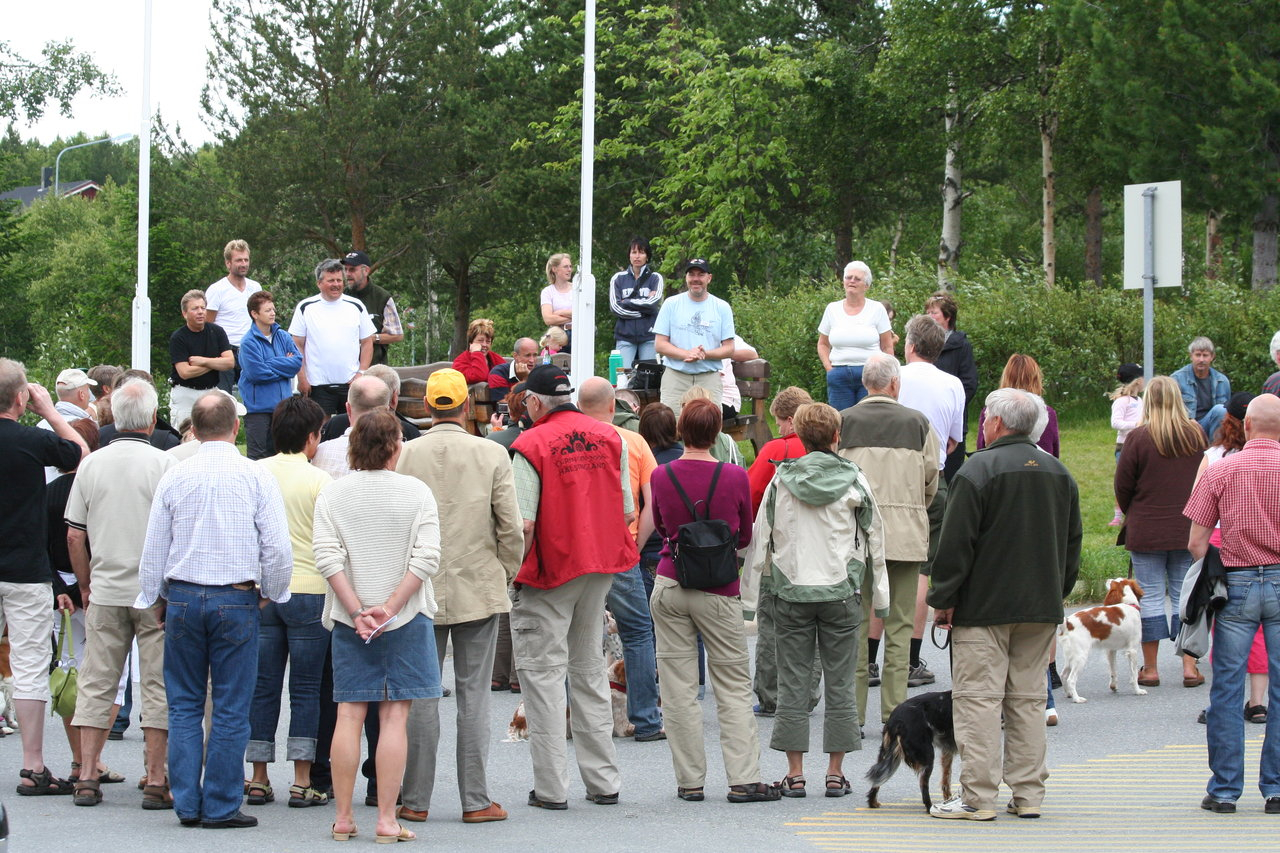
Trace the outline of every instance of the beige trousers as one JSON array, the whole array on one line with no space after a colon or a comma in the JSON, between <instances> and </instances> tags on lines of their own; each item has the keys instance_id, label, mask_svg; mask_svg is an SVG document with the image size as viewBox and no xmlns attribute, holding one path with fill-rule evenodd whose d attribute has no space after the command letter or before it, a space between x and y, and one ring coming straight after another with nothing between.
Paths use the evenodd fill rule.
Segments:
<instances>
[{"instance_id":1,"label":"beige trousers","mask_svg":"<svg viewBox=\"0 0 1280 853\"><path fill-rule=\"evenodd\" d=\"M79 672L76 710L72 725L109 728L122 672L136 635L138 644L143 728L168 729L168 709L163 672L164 648L164 630L157 622L154 608L139 611L129 606L103 605L91 601L85 619L86 646L83 664Z\"/></svg>"},{"instance_id":2,"label":"beige trousers","mask_svg":"<svg viewBox=\"0 0 1280 853\"><path fill-rule=\"evenodd\" d=\"M886 564L890 590L889 612L884 621L883 641L884 663L881 672L882 682L880 688L881 722L886 723L894 708L906 700L909 669L910 647L921 563L887 560ZM865 649L871 613L871 596L863 596L863 620L858 629L859 652L856 676L856 692L861 725L865 726L868 718L868 655L860 653Z\"/></svg>"},{"instance_id":3,"label":"beige trousers","mask_svg":"<svg viewBox=\"0 0 1280 853\"><path fill-rule=\"evenodd\" d=\"M1045 673L1056 625L1043 623L1017 623L978 627L957 627L952 630L953 724L962 763L960 778L963 802L978 809L995 809L1001 778L1010 787L1016 806L1039 808L1043 799L1046 778ZM1004 721L1003 744L1001 729L1002 713Z\"/></svg>"},{"instance_id":4,"label":"beige trousers","mask_svg":"<svg viewBox=\"0 0 1280 853\"><path fill-rule=\"evenodd\" d=\"M680 587L675 580L658 575L651 599L663 715L678 788L704 787L706 767L702 711L697 699L698 677L697 635L700 631L707 654L707 672L713 688L720 732L720 744L728 785L747 785L761 782L757 725L753 714L750 666L740 599Z\"/></svg>"},{"instance_id":5,"label":"beige trousers","mask_svg":"<svg viewBox=\"0 0 1280 853\"><path fill-rule=\"evenodd\" d=\"M510 617L517 671L521 685L527 719L536 797L546 802L567 802L568 776L565 731L567 678L572 709L570 722L579 771L588 794L618 794L620 777L612 735L612 713L602 647L605 601L615 576L611 574L586 574L548 591L524 585L516 595Z\"/></svg>"}]
</instances>

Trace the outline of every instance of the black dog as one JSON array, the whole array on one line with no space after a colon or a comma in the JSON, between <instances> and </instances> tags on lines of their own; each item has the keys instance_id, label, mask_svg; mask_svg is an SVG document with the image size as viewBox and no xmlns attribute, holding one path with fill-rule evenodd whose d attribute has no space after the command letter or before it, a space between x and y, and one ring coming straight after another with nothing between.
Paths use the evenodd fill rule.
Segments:
<instances>
[{"instance_id":1,"label":"black dog","mask_svg":"<svg viewBox=\"0 0 1280 853\"><path fill-rule=\"evenodd\" d=\"M930 778L934 767L935 748L941 752L943 801L951 799L951 769L953 757L957 751L952 720L952 692L927 692L913 697L895 708L883 730L882 743L877 760L866 775L872 786L867 795L868 807L877 809L880 805L877 797L879 789L896 771L903 761L917 773L925 811L929 810L932 804L929 791Z\"/></svg>"}]
</instances>

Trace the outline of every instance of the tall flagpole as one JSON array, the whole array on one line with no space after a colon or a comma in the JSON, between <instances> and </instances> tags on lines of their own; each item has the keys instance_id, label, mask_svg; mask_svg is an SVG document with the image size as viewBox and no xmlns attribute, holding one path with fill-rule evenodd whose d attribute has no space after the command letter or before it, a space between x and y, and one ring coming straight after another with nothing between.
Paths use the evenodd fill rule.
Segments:
<instances>
[{"instance_id":1,"label":"tall flagpole","mask_svg":"<svg viewBox=\"0 0 1280 853\"><path fill-rule=\"evenodd\" d=\"M579 253L579 267L575 289L571 359L571 371L575 387L594 374L595 332L595 279L591 271L594 156L595 92L595 0L586 0L583 87L583 93Z\"/></svg>"},{"instance_id":2,"label":"tall flagpole","mask_svg":"<svg viewBox=\"0 0 1280 853\"><path fill-rule=\"evenodd\" d=\"M150 86L152 31L152 0L145 0L144 25L142 103L139 154L139 173L137 258L138 274L132 308L132 367L150 372L150 349L151 303L148 293L149 268L148 264L149 242L151 118Z\"/></svg>"}]
</instances>

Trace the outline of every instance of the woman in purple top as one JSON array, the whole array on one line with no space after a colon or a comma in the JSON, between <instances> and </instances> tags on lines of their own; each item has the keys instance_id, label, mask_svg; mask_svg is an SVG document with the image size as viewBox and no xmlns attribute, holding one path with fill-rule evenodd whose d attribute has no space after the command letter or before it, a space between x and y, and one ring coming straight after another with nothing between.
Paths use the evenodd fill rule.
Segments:
<instances>
[{"instance_id":1,"label":"woman in purple top","mask_svg":"<svg viewBox=\"0 0 1280 853\"><path fill-rule=\"evenodd\" d=\"M683 588L678 584L670 546L681 525L694 520L671 480L673 474L695 506L704 500L719 463L709 452L722 425L721 408L709 400L693 400L681 410L678 426L685 448L679 459L654 470L651 481L654 525L664 541L651 600L664 719L680 798L689 801L703 801L706 770L702 713L697 702L697 637L700 632L708 654L708 668L716 699L722 754L729 786L728 801L737 803L779 800L780 792L760 782L759 743L752 702L749 660L737 580L724 586L705 590ZM709 518L725 520L736 534L739 549L751 542L752 520L749 484L745 468L724 464L709 503Z\"/></svg>"}]
</instances>

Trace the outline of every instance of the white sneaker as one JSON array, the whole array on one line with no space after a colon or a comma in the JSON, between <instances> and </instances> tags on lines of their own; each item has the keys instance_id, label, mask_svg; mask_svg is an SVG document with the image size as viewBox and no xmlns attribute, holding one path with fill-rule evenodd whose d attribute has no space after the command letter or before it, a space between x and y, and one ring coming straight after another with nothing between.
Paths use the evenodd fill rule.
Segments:
<instances>
[{"instance_id":1,"label":"white sneaker","mask_svg":"<svg viewBox=\"0 0 1280 853\"><path fill-rule=\"evenodd\" d=\"M977 809L964 803L958 796L939 805L933 805L930 809L930 815L935 818L948 819L961 819L983 821L995 820L996 814L994 810Z\"/></svg>"},{"instance_id":2,"label":"white sneaker","mask_svg":"<svg viewBox=\"0 0 1280 853\"><path fill-rule=\"evenodd\" d=\"M1045 717L1046 726L1058 726L1059 718L1055 708L1046 708Z\"/></svg>"}]
</instances>

